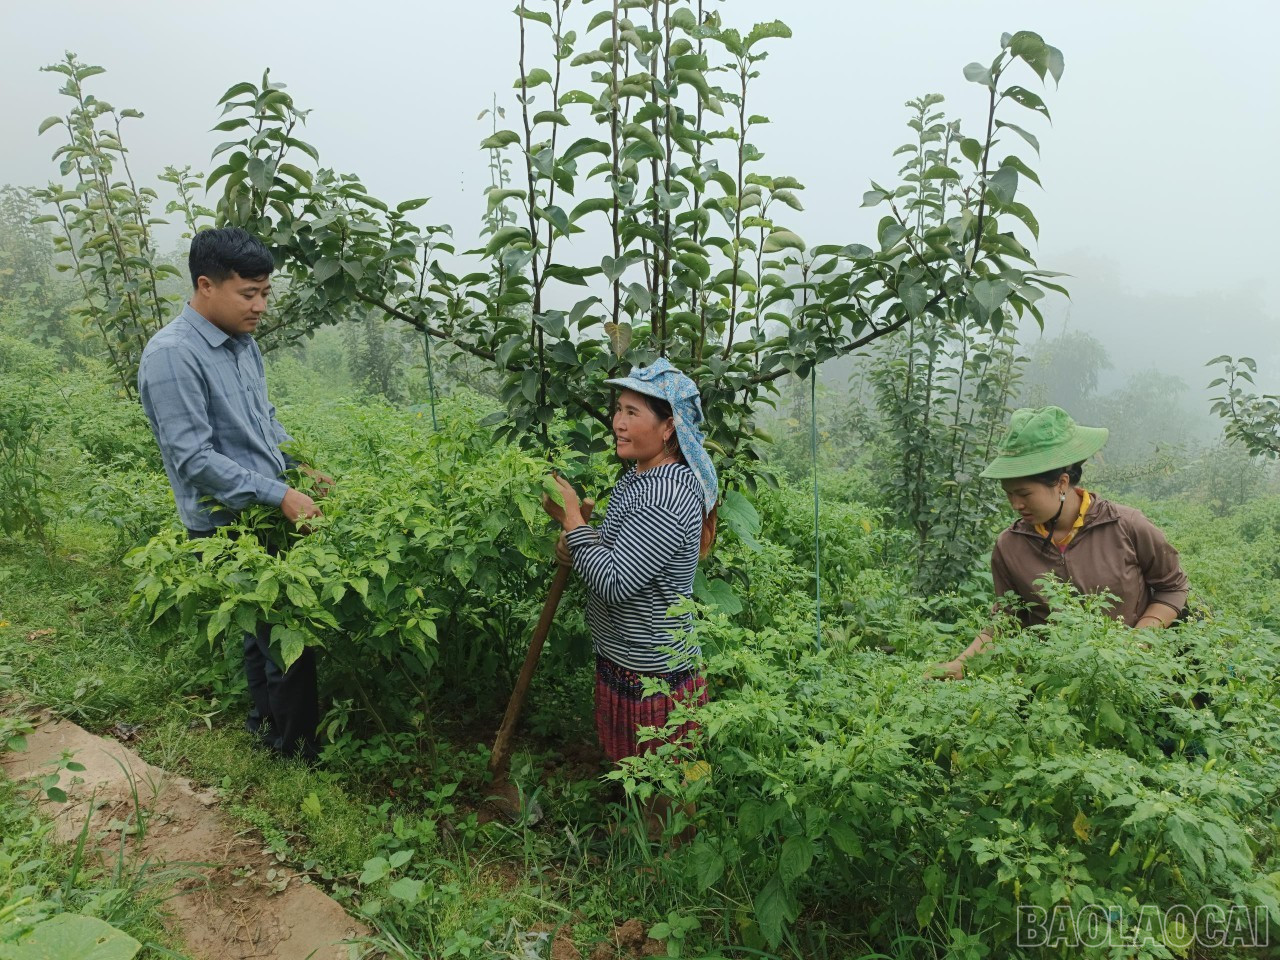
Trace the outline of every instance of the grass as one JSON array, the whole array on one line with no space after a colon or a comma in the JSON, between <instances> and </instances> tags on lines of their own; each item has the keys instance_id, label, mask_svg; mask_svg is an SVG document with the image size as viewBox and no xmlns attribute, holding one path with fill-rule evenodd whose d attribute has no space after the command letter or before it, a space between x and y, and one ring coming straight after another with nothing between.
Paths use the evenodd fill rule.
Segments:
<instances>
[{"instance_id":1,"label":"grass","mask_svg":"<svg viewBox=\"0 0 1280 960\"><path fill-rule=\"evenodd\" d=\"M92 851L87 842L88 822L74 845L58 842L52 820L36 806L40 792L34 785L0 778L0 945L20 935L34 923L58 913L80 914L103 920L142 943L139 959L184 957L176 938L163 927L163 903L173 883L184 875L179 868L159 868L149 863L140 863L126 855L123 847L112 857L106 850Z\"/></svg>"}]
</instances>

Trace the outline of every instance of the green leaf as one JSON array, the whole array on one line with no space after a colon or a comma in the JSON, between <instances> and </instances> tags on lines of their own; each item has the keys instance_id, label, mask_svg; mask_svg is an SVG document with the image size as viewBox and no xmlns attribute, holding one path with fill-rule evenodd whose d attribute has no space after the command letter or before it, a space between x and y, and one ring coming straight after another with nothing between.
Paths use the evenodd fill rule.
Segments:
<instances>
[{"instance_id":1,"label":"green leaf","mask_svg":"<svg viewBox=\"0 0 1280 960\"><path fill-rule=\"evenodd\" d=\"M807 836L800 835L787 838L783 845L779 865L779 872L783 879L788 885L792 884L807 871L813 862L815 851L815 844Z\"/></svg>"},{"instance_id":2,"label":"green leaf","mask_svg":"<svg viewBox=\"0 0 1280 960\"><path fill-rule=\"evenodd\" d=\"M59 116L50 116L43 120L40 124L37 131L38 135L41 135L52 127L63 123L63 118Z\"/></svg>"},{"instance_id":3,"label":"green leaf","mask_svg":"<svg viewBox=\"0 0 1280 960\"><path fill-rule=\"evenodd\" d=\"M798 211L802 211L804 209L802 204L798 197L789 189L775 189L770 197L774 200L777 200Z\"/></svg>"},{"instance_id":4,"label":"green leaf","mask_svg":"<svg viewBox=\"0 0 1280 960\"><path fill-rule=\"evenodd\" d=\"M1007 298L1012 291L1010 284L1002 279L982 279L973 284L972 290L973 298L981 308L976 312L980 319L985 320L991 316Z\"/></svg>"},{"instance_id":5,"label":"green leaf","mask_svg":"<svg viewBox=\"0 0 1280 960\"><path fill-rule=\"evenodd\" d=\"M792 31L786 24L778 20L768 22L758 23L754 25L742 45L748 51L755 43L768 38L779 38L788 39L792 37Z\"/></svg>"},{"instance_id":6,"label":"green leaf","mask_svg":"<svg viewBox=\"0 0 1280 960\"><path fill-rule=\"evenodd\" d=\"M882 250L888 250L893 248L905 238L908 231L890 216L885 216L880 222L878 230L878 237Z\"/></svg>"},{"instance_id":7,"label":"green leaf","mask_svg":"<svg viewBox=\"0 0 1280 960\"><path fill-rule=\"evenodd\" d=\"M541 487L542 493L548 497L553 503L562 508L566 506L563 494L558 484L553 477L548 476L543 478L541 482Z\"/></svg>"},{"instance_id":8,"label":"green leaf","mask_svg":"<svg viewBox=\"0 0 1280 960\"><path fill-rule=\"evenodd\" d=\"M301 631L283 624L276 624L271 631L271 642L278 644L281 659L286 670L294 664L301 656L305 648L305 637Z\"/></svg>"},{"instance_id":9,"label":"green leaf","mask_svg":"<svg viewBox=\"0 0 1280 960\"><path fill-rule=\"evenodd\" d=\"M253 185L259 193L265 194L270 189L272 172L266 161L256 156L249 159L246 166L246 173Z\"/></svg>"},{"instance_id":10,"label":"green leaf","mask_svg":"<svg viewBox=\"0 0 1280 960\"><path fill-rule=\"evenodd\" d=\"M301 803L300 808L303 815L312 820L320 820L323 815L323 807L316 794L313 790Z\"/></svg>"},{"instance_id":11,"label":"green leaf","mask_svg":"<svg viewBox=\"0 0 1280 960\"><path fill-rule=\"evenodd\" d=\"M1030 133L1017 125L998 120L995 120L995 126L1001 128L1006 128L1012 130L1018 134L1031 145L1038 155L1040 149L1038 139Z\"/></svg>"},{"instance_id":12,"label":"green leaf","mask_svg":"<svg viewBox=\"0 0 1280 960\"><path fill-rule=\"evenodd\" d=\"M981 63L973 62L965 66L963 73L965 78L970 81L980 84L990 89L994 86L994 81L989 68Z\"/></svg>"},{"instance_id":13,"label":"green leaf","mask_svg":"<svg viewBox=\"0 0 1280 960\"><path fill-rule=\"evenodd\" d=\"M629 260L625 254L617 259L606 254L603 258L602 256L601 267L602 272L607 279L611 281L616 281L623 275L629 264Z\"/></svg>"},{"instance_id":14,"label":"green leaf","mask_svg":"<svg viewBox=\"0 0 1280 960\"><path fill-rule=\"evenodd\" d=\"M855 858L861 858L864 852L860 839L855 831L845 823L838 821L833 821L828 826L827 831L828 835L839 850L848 856Z\"/></svg>"},{"instance_id":15,"label":"green leaf","mask_svg":"<svg viewBox=\"0 0 1280 960\"><path fill-rule=\"evenodd\" d=\"M416 199L407 200L397 205L396 210L399 213L405 213L420 208L429 202L430 198L414 198Z\"/></svg>"},{"instance_id":16,"label":"green leaf","mask_svg":"<svg viewBox=\"0 0 1280 960\"><path fill-rule=\"evenodd\" d=\"M725 494L718 508L718 520L747 546L754 551L762 549L757 539L761 531L762 523L758 512L750 500L740 492L731 490Z\"/></svg>"},{"instance_id":17,"label":"green leaf","mask_svg":"<svg viewBox=\"0 0 1280 960\"><path fill-rule=\"evenodd\" d=\"M536 402L538 394L538 389L540 382L539 371L533 367L522 370L520 381L520 390L525 399L530 403Z\"/></svg>"},{"instance_id":18,"label":"green leaf","mask_svg":"<svg viewBox=\"0 0 1280 960\"><path fill-rule=\"evenodd\" d=\"M926 894L918 903L915 910L915 915L918 927L923 930L928 924L936 909L937 901L933 894Z\"/></svg>"},{"instance_id":19,"label":"green leaf","mask_svg":"<svg viewBox=\"0 0 1280 960\"><path fill-rule=\"evenodd\" d=\"M916 283L903 286L898 291L899 298L912 318L917 318L922 314L929 299L928 289L922 284Z\"/></svg>"},{"instance_id":20,"label":"green leaf","mask_svg":"<svg viewBox=\"0 0 1280 960\"><path fill-rule=\"evenodd\" d=\"M498 189L492 187L486 190L487 208L491 214L500 204L509 199L513 199L517 198L523 200L526 196L526 191L519 189Z\"/></svg>"},{"instance_id":21,"label":"green leaf","mask_svg":"<svg viewBox=\"0 0 1280 960\"><path fill-rule=\"evenodd\" d=\"M9 737L6 742L6 749L15 752L24 752L27 748L27 742L24 735L16 734Z\"/></svg>"},{"instance_id":22,"label":"green leaf","mask_svg":"<svg viewBox=\"0 0 1280 960\"><path fill-rule=\"evenodd\" d=\"M673 79L678 82L685 83L693 87L704 101L713 98L714 94L704 74L698 70L685 68L673 71Z\"/></svg>"},{"instance_id":23,"label":"green leaf","mask_svg":"<svg viewBox=\"0 0 1280 960\"><path fill-rule=\"evenodd\" d=\"M963 138L960 143L960 149L962 154L973 163L975 167L980 167L984 148L983 143L973 138Z\"/></svg>"},{"instance_id":24,"label":"green leaf","mask_svg":"<svg viewBox=\"0 0 1280 960\"><path fill-rule=\"evenodd\" d=\"M700 892L704 892L710 889L724 875L725 863L723 856L717 851L708 848L699 851L697 856L693 857L697 887Z\"/></svg>"},{"instance_id":25,"label":"green leaf","mask_svg":"<svg viewBox=\"0 0 1280 960\"><path fill-rule=\"evenodd\" d=\"M535 125L549 122L564 126L569 126L569 121L561 111L557 110L544 110L535 114L532 121Z\"/></svg>"},{"instance_id":26,"label":"green leaf","mask_svg":"<svg viewBox=\"0 0 1280 960\"><path fill-rule=\"evenodd\" d=\"M390 885L387 889L387 894L407 903L415 903L419 900L425 881L408 877L402 877Z\"/></svg>"},{"instance_id":27,"label":"green leaf","mask_svg":"<svg viewBox=\"0 0 1280 960\"><path fill-rule=\"evenodd\" d=\"M1011 167L1030 180L1040 186L1042 185L1037 173L1017 157L1012 155L1005 158L1000 165L1003 167Z\"/></svg>"},{"instance_id":28,"label":"green leaf","mask_svg":"<svg viewBox=\"0 0 1280 960\"><path fill-rule=\"evenodd\" d=\"M1029 207L1021 203L1015 202L1001 204L1001 210L1011 214L1026 225L1034 237L1038 240L1039 232L1039 226L1038 221Z\"/></svg>"},{"instance_id":29,"label":"green leaf","mask_svg":"<svg viewBox=\"0 0 1280 960\"><path fill-rule=\"evenodd\" d=\"M589 153L596 153L608 156L611 147L603 141L592 138L583 138L578 140L565 150L559 159L563 161L572 160L579 156Z\"/></svg>"},{"instance_id":30,"label":"green leaf","mask_svg":"<svg viewBox=\"0 0 1280 960\"><path fill-rule=\"evenodd\" d=\"M921 176L925 180L935 179L954 180L961 180L960 174L953 169L943 164L935 164L927 169Z\"/></svg>"},{"instance_id":31,"label":"green leaf","mask_svg":"<svg viewBox=\"0 0 1280 960\"><path fill-rule=\"evenodd\" d=\"M708 580L700 570L695 574L694 591L695 598L701 602L715 607L724 613L731 616L740 613L743 608L742 603L728 583L722 579Z\"/></svg>"},{"instance_id":32,"label":"green leaf","mask_svg":"<svg viewBox=\"0 0 1280 960\"><path fill-rule=\"evenodd\" d=\"M62 913L42 920L10 947L0 946L4 960L132 960L142 948L141 943L103 920L93 917L70 913Z\"/></svg>"},{"instance_id":33,"label":"green leaf","mask_svg":"<svg viewBox=\"0 0 1280 960\"><path fill-rule=\"evenodd\" d=\"M277 170L277 174L283 174L293 179L296 183L310 190L313 185L313 179L310 173L300 168L293 164L285 162L278 165Z\"/></svg>"},{"instance_id":34,"label":"green leaf","mask_svg":"<svg viewBox=\"0 0 1280 960\"><path fill-rule=\"evenodd\" d=\"M518 240L528 242L529 238L528 228L515 226L507 226L497 231L490 239L486 247L486 255L494 257L501 249Z\"/></svg>"},{"instance_id":35,"label":"green leaf","mask_svg":"<svg viewBox=\"0 0 1280 960\"><path fill-rule=\"evenodd\" d=\"M754 912L762 933L771 947L776 947L781 941L785 925L795 919L798 914L798 909L793 899L785 888L779 876L774 875L753 899Z\"/></svg>"},{"instance_id":36,"label":"green leaf","mask_svg":"<svg viewBox=\"0 0 1280 960\"><path fill-rule=\"evenodd\" d=\"M587 213L599 211L604 212L612 212L614 202L611 198L597 197L585 200L576 205L569 215L569 221L574 222Z\"/></svg>"},{"instance_id":37,"label":"green leaf","mask_svg":"<svg viewBox=\"0 0 1280 960\"><path fill-rule=\"evenodd\" d=\"M534 68L522 79L516 80L513 86L518 89L523 87L532 88L544 84L550 84L552 81L552 75L544 68Z\"/></svg>"},{"instance_id":38,"label":"green leaf","mask_svg":"<svg viewBox=\"0 0 1280 960\"><path fill-rule=\"evenodd\" d=\"M333 259L322 259L316 265L314 269L315 283L322 284L332 277L338 274L341 270L341 262Z\"/></svg>"},{"instance_id":39,"label":"green leaf","mask_svg":"<svg viewBox=\"0 0 1280 960\"><path fill-rule=\"evenodd\" d=\"M568 216L564 210L557 205L551 205L546 208L534 207L535 215L551 223L562 236L570 233L570 224Z\"/></svg>"},{"instance_id":40,"label":"green leaf","mask_svg":"<svg viewBox=\"0 0 1280 960\"><path fill-rule=\"evenodd\" d=\"M1048 118L1050 114L1042 98L1035 93L1021 86L1014 85L1007 88L1001 94L1011 99L1025 107L1041 114Z\"/></svg>"},{"instance_id":41,"label":"green leaf","mask_svg":"<svg viewBox=\"0 0 1280 960\"><path fill-rule=\"evenodd\" d=\"M1105 728L1117 734L1123 733L1126 725L1110 701L1103 700L1098 703L1097 717L1100 724Z\"/></svg>"},{"instance_id":42,"label":"green leaf","mask_svg":"<svg viewBox=\"0 0 1280 960\"><path fill-rule=\"evenodd\" d=\"M764 253L777 252L786 249L794 249L801 252L805 251L805 244L799 236L789 230L777 230L767 236L760 250Z\"/></svg>"},{"instance_id":43,"label":"green leaf","mask_svg":"<svg viewBox=\"0 0 1280 960\"><path fill-rule=\"evenodd\" d=\"M544 11L534 11L518 6L512 12L526 19L543 23L549 27L553 26L551 15Z\"/></svg>"},{"instance_id":44,"label":"green leaf","mask_svg":"<svg viewBox=\"0 0 1280 960\"><path fill-rule=\"evenodd\" d=\"M1055 84L1060 82L1064 69L1064 59L1061 50L1051 45L1045 44L1045 62L1048 70L1055 80Z\"/></svg>"},{"instance_id":45,"label":"green leaf","mask_svg":"<svg viewBox=\"0 0 1280 960\"><path fill-rule=\"evenodd\" d=\"M519 142L521 138L519 134L512 130L500 130L481 141L480 145L482 149L500 149L510 144Z\"/></svg>"},{"instance_id":46,"label":"green leaf","mask_svg":"<svg viewBox=\"0 0 1280 960\"><path fill-rule=\"evenodd\" d=\"M245 81L238 83L229 88L217 102L219 106L228 102L236 97L244 95L252 95L256 97L258 91L257 87L254 83Z\"/></svg>"},{"instance_id":47,"label":"green leaf","mask_svg":"<svg viewBox=\"0 0 1280 960\"><path fill-rule=\"evenodd\" d=\"M359 886L368 886L386 877L390 871L390 866L387 860L382 857L375 857L365 861L362 873L358 880Z\"/></svg>"},{"instance_id":48,"label":"green leaf","mask_svg":"<svg viewBox=\"0 0 1280 960\"><path fill-rule=\"evenodd\" d=\"M1008 203L1013 201L1018 183L1018 171L1013 167L1005 164L988 177L988 188L1001 203Z\"/></svg>"}]
</instances>

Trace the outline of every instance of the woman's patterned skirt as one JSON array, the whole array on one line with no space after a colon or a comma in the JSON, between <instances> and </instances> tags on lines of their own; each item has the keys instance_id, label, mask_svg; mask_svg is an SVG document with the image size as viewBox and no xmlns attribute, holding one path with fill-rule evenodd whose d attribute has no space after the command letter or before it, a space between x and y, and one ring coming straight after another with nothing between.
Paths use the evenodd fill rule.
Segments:
<instances>
[{"instance_id":1,"label":"woman's patterned skirt","mask_svg":"<svg viewBox=\"0 0 1280 960\"><path fill-rule=\"evenodd\" d=\"M595 701L595 719L601 745L611 761L616 762L625 757L647 753L667 742L682 742L698 725L696 721L685 721L668 738L660 737L640 741L639 727L664 728L676 702L698 706L707 703L706 681L697 670L683 670L667 673L647 674L629 670L597 654ZM670 693L644 696L644 678L654 678L666 682Z\"/></svg>"}]
</instances>

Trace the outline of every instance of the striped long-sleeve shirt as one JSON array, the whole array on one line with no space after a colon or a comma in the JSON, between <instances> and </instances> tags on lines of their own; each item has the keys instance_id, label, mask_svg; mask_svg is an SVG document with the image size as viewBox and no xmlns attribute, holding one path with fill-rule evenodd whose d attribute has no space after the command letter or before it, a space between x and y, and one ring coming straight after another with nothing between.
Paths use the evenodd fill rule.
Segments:
<instances>
[{"instance_id":1,"label":"striped long-sleeve shirt","mask_svg":"<svg viewBox=\"0 0 1280 960\"><path fill-rule=\"evenodd\" d=\"M187 304L181 314L153 336L144 349L139 366L138 386L141 402L159 446L182 522L190 529L205 530L232 522L236 511L254 502L278 507L288 488L279 477L292 462L279 448L291 439L277 420L274 407L268 400L262 355L251 335L229 336Z\"/></svg>"},{"instance_id":2,"label":"striped long-sleeve shirt","mask_svg":"<svg viewBox=\"0 0 1280 960\"><path fill-rule=\"evenodd\" d=\"M566 534L575 569L589 587L587 617L596 651L619 665L639 672L660 673L682 668L701 652L688 638L690 615L670 616L669 609L681 599L691 595L698 561L702 521L702 493L694 473L683 463L661 465L639 473L633 468L616 484L600 527L582 526Z\"/></svg>"}]
</instances>

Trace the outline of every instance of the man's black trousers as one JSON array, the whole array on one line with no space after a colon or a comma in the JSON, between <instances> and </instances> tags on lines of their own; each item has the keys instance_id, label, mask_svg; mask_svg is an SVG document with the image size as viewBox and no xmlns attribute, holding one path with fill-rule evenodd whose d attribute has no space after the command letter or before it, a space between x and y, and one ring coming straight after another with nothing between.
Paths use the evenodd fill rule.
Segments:
<instances>
[{"instance_id":1,"label":"man's black trousers","mask_svg":"<svg viewBox=\"0 0 1280 960\"><path fill-rule=\"evenodd\" d=\"M319 721L317 685L316 656L313 648L307 646L300 657L285 671L270 654L270 624L259 623L255 631L245 633L243 639L243 661L252 704L246 725L249 732L261 738L267 746L284 756L300 756L310 760L316 756L316 729ZM188 537L195 539L211 535L214 531L196 531L187 529ZM268 542L267 549L272 556L279 551Z\"/></svg>"}]
</instances>

